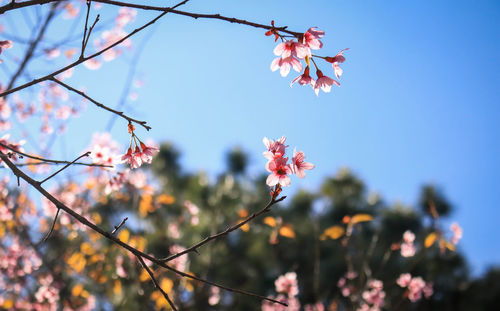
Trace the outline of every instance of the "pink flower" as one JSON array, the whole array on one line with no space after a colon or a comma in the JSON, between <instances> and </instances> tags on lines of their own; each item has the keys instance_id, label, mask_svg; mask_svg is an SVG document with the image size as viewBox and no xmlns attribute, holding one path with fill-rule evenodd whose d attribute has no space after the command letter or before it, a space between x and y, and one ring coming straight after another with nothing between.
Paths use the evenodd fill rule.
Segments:
<instances>
[{"instance_id":1,"label":"pink flower","mask_svg":"<svg viewBox=\"0 0 500 311\"><path fill-rule=\"evenodd\" d=\"M321 41L319 39L324 36L325 32L320 30L315 27L311 27L304 33L302 43L312 49L321 49L323 45Z\"/></svg>"},{"instance_id":2,"label":"pink flower","mask_svg":"<svg viewBox=\"0 0 500 311\"><path fill-rule=\"evenodd\" d=\"M315 84L315 80L309 75L309 72L310 70L308 65L305 69L303 74L297 77L290 83L290 88L296 82L297 82L301 85L311 84L311 85L314 89Z\"/></svg>"},{"instance_id":3,"label":"pink flower","mask_svg":"<svg viewBox=\"0 0 500 311\"><path fill-rule=\"evenodd\" d=\"M451 229L453 233L453 238L452 236L451 242L456 245L461 238L462 238L463 232L462 228L458 225L459 224L455 222L451 224L450 229Z\"/></svg>"},{"instance_id":4,"label":"pink flower","mask_svg":"<svg viewBox=\"0 0 500 311\"><path fill-rule=\"evenodd\" d=\"M127 153L122 156L121 159L124 162L128 163L132 169L140 167L142 164L142 162L140 154L140 150L136 147L136 150L133 154L131 148L128 148Z\"/></svg>"},{"instance_id":5,"label":"pink flower","mask_svg":"<svg viewBox=\"0 0 500 311\"><path fill-rule=\"evenodd\" d=\"M285 153L285 149L289 146L284 145L286 138L287 137L283 136L281 138L276 140L276 141L268 139L267 137L264 137L263 140L264 145L267 147L267 151L263 152L264 157L268 159L268 160L272 160L276 158L283 157Z\"/></svg>"},{"instance_id":6,"label":"pink flower","mask_svg":"<svg viewBox=\"0 0 500 311\"><path fill-rule=\"evenodd\" d=\"M12 41L8 40L2 40L4 41L0 41L0 54L1 54L3 49L8 49L12 47ZM0 63L2 63L2 61L0 58Z\"/></svg>"},{"instance_id":7,"label":"pink flower","mask_svg":"<svg viewBox=\"0 0 500 311\"><path fill-rule=\"evenodd\" d=\"M146 146L145 144L141 142L140 145L142 149L142 152L140 153L141 159L143 163L151 163L153 157L159 150L158 148L150 146Z\"/></svg>"},{"instance_id":8,"label":"pink flower","mask_svg":"<svg viewBox=\"0 0 500 311\"><path fill-rule=\"evenodd\" d=\"M339 67L339 63L343 63L346 60L344 56L343 57L343 52L344 52L350 49L346 48L341 51L334 57L327 57L324 59L328 62L332 63L332 64L336 77L339 79L343 72L343 70Z\"/></svg>"},{"instance_id":9,"label":"pink flower","mask_svg":"<svg viewBox=\"0 0 500 311\"><path fill-rule=\"evenodd\" d=\"M334 84L340 87L340 83L327 76L324 76L321 70L317 70L317 74L318 78L314 87L314 91L318 97L320 88L325 92L330 92L331 90L331 86Z\"/></svg>"},{"instance_id":10,"label":"pink flower","mask_svg":"<svg viewBox=\"0 0 500 311\"><path fill-rule=\"evenodd\" d=\"M100 68L102 63L94 58L93 58L84 62L85 67L86 67L91 70L96 70Z\"/></svg>"},{"instance_id":11,"label":"pink flower","mask_svg":"<svg viewBox=\"0 0 500 311\"><path fill-rule=\"evenodd\" d=\"M401 246L401 256L406 257L410 257L414 256L416 252L416 248L413 243L403 243Z\"/></svg>"},{"instance_id":12,"label":"pink flower","mask_svg":"<svg viewBox=\"0 0 500 311\"><path fill-rule=\"evenodd\" d=\"M396 282L400 287L406 287L410 284L411 278L411 274L407 273L404 273L400 275Z\"/></svg>"},{"instance_id":13,"label":"pink flower","mask_svg":"<svg viewBox=\"0 0 500 311\"><path fill-rule=\"evenodd\" d=\"M275 55L279 56L283 59L293 56L298 58L301 59L305 58L307 56L311 56L311 53L309 47L301 43L291 40L279 44L275 47L274 52Z\"/></svg>"},{"instance_id":14,"label":"pink flower","mask_svg":"<svg viewBox=\"0 0 500 311\"><path fill-rule=\"evenodd\" d=\"M292 167L292 172L296 174L299 178L304 178L305 176L305 170L311 170L315 167L314 164L308 162L304 162L305 158L304 152L294 150L294 154L292 160L291 169Z\"/></svg>"},{"instance_id":15,"label":"pink flower","mask_svg":"<svg viewBox=\"0 0 500 311\"><path fill-rule=\"evenodd\" d=\"M275 287L277 292L279 293L283 293L288 295L288 297L295 297L299 292L297 280L297 276L295 272L289 272L284 275L280 276L275 282Z\"/></svg>"},{"instance_id":16,"label":"pink flower","mask_svg":"<svg viewBox=\"0 0 500 311\"><path fill-rule=\"evenodd\" d=\"M409 230L408 230L404 232L403 236L403 240L408 243L413 243L415 239L415 235Z\"/></svg>"},{"instance_id":17,"label":"pink flower","mask_svg":"<svg viewBox=\"0 0 500 311\"><path fill-rule=\"evenodd\" d=\"M290 56L284 59L280 57L274 59L272 62L270 67L273 72L279 69L280 69L280 73L282 77L283 77L287 76L290 71L291 67L292 68L298 72L302 71L302 65L299 60L298 60L292 56Z\"/></svg>"},{"instance_id":18,"label":"pink flower","mask_svg":"<svg viewBox=\"0 0 500 311\"><path fill-rule=\"evenodd\" d=\"M279 183L280 185L285 186L290 186L290 179L288 175L292 173L291 169L286 163L289 158L284 158L280 157L270 161L266 165L266 170L272 173L268 177L266 181L267 185L272 187Z\"/></svg>"}]
</instances>

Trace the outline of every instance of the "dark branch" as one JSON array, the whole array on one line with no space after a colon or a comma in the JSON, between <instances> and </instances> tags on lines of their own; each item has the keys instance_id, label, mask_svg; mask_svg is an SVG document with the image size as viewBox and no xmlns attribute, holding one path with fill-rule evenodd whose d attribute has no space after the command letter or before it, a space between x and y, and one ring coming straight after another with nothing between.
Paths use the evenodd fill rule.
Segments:
<instances>
[{"instance_id":1,"label":"dark branch","mask_svg":"<svg viewBox=\"0 0 500 311\"><path fill-rule=\"evenodd\" d=\"M272 206L277 203L285 199L286 195L277 199L273 198L271 200L263 209L258 212L251 215L237 224L233 226L226 229L226 230L210 236L206 238L192 246L178 253L172 255L166 258L162 259L166 262L170 261L178 257L193 251L197 251L198 248L209 242L222 236L226 235L235 230L243 226L255 218L269 211Z\"/></svg>"},{"instance_id":2,"label":"dark branch","mask_svg":"<svg viewBox=\"0 0 500 311\"><path fill-rule=\"evenodd\" d=\"M142 266L148 273L154 285L163 295L171 307L174 311L178 311L177 310L174 304L171 300L168 295L161 287L154 276L153 272L150 269L146 264L142 258L143 257L137 256L138 259Z\"/></svg>"},{"instance_id":3,"label":"dark branch","mask_svg":"<svg viewBox=\"0 0 500 311\"><path fill-rule=\"evenodd\" d=\"M82 165L92 167L98 167L113 168L113 166L109 165L98 164L92 163L88 163L74 162L59 160L47 159L31 155L17 150L6 144L0 142L0 146L5 148L22 156L36 160L40 161L42 162L31 163L27 163L15 164L18 166L36 165L49 164L55 164L59 165L63 164L67 164Z\"/></svg>"},{"instance_id":4,"label":"dark branch","mask_svg":"<svg viewBox=\"0 0 500 311\"><path fill-rule=\"evenodd\" d=\"M191 279L235 293L246 295L286 306L287 304L271 298L259 295L242 290L235 289L222 285L213 282L178 270L168 265L162 260L154 257L135 248L128 244L123 242L103 229L91 222L83 216L61 202L44 189L38 182L27 175L18 168L12 163L7 155L0 151L0 157L11 170L18 179L21 178L31 185L34 188L57 207L63 210L78 221L92 230L96 232L135 255L149 260L159 266L175 273L183 277Z\"/></svg>"},{"instance_id":5,"label":"dark branch","mask_svg":"<svg viewBox=\"0 0 500 311\"><path fill-rule=\"evenodd\" d=\"M69 90L76 93L92 102L93 103L97 106L103 109L113 113L125 119L129 122L133 122L142 126L148 131L152 128L150 126L146 125L147 121L140 121L127 116L122 112L118 111L100 103L84 93L84 92L78 90L72 87L56 78L51 77L50 80L54 82L59 84Z\"/></svg>"},{"instance_id":6,"label":"dark branch","mask_svg":"<svg viewBox=\"0 0 500 311\"><path fill-rule=\"evenodd\" d=\"M118 226L114 226L114 230L111 233L111 235L113 235L125 224L128 219L128 217L125 217L120 223Z\"/></svg>"},{"instance_id":7,"label":"dark branch","mask_svg":"<svg viewBox=\"0 0 500 311\"><path fill-rule=\"evenodd\" d=\"M39 182L41 184L50 179L68 167L76 162L83 157L89 156L91 152L89 151L88 151L77 158L71 162L66 164L66 165L52 174L46 178Z\"/></svg>"}]
</instances>

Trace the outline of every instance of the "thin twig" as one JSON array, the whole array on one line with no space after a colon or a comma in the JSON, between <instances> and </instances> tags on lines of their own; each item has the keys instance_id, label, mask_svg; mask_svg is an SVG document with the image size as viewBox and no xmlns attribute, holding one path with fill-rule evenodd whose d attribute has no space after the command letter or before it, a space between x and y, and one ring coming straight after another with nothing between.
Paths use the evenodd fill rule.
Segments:
<instances>
[{"instance_id":1,"label":"thin twig","mask_svg":"<svg viewBox=\"0 0 500 311\"><path fill-rule=\"evenodd\" d=\"M161 287L154 276L153 272L150 269L146 264L142 258L143 257L137 256L138 259L142 266L148 273L154 285L163 295L169 304L171 308L175 311L177 311L177 310L174 304L168 295Z\"/></svg>"},{"instance_id":2,"label":"thin twig","mask_svg":"<svg viewBox=\"0 0 500 311\"><path fill-rule=\"evenodd\" d=\"M76 162L83 157L89 156L91 152L89 151L81 155L71 162L67 164L63 167L52 174L46 178L39 182L41 184L50 179L68 167Z\"/></svg>"},{"instance_id":3,"label":"thin twig","mask_svg":"<svg viewBox=\"0 0 500 311\"><path fill-rule=\"evenodd\" d=\"M125 223L128 219L128 217L125 217L120 223L118 226L114 226L114 230L111 233L111 235L114 235Z\"/></svg>"},{"instance_id":4,"label":"thin twig","mask_svg":"<svg viewBox=\"0 0 500 311\"><path fill-rule=\"evenodd\" d=\"M52 233L55 227L56 222L60 211L60 208L57 208L57 211L53 220L51 227L49 231L44 237L41 241L36 244L37 245L43 244L50 236Z\"/></svg>"},{"instance_id":5,"label":"thin twig","mask_svg":"<svg viewBox=\"0 0 500 311\"><path fill-rule=\"evenodd\" d=\"M23 179L57 207L63 210L79 222L135 255L149 260L159 266L175 273L183 277L198 281L210 285L235 293L253 297L287 306L287 304L272 298L267 297L242 290L232 288L204 279L195 276L176 269L168 265L162 260L145 253L122 241L108 232L91 222L83 216L64 204L43 188L38 182L27 175L22 171L11 161L7 155L0 151L0 157L11 170L16 177Z\"/></svg>"},{"instance_id":6,"label":"thin twig","mask_svg":"<svg viewBox=\"0 0 500 311\"><path fill-rule=\"evenodd\" d=\"M69 90L76 93L92 102L93 103L97 106L103 109L113 113L125 119L130 123L133 122L142 126L148 131L152 128L151 127L147 125L147 121L142 121L129 117L122 112L118 111L100 103L84 93L84 92L78 90L63 82L56 78L52 77L48 79L59 84Z\"/></svg>"},{"instance_id":7,"label":"thin twig","mask_svg":"<svg viewBox=\"0 0 500 311\"><path fill-rule=\"evenodd\" d=\"M90 163L74 162L59 160L47 159L28 154L25 153L17 150L6 144L0 142L0 146L5 148L22 156L36 160L41 161L43 162L31 163L27 163L15 164L18 166L36 165L49 164L58 164L56 165L64 164L68 164L81 165L93 167L98 167L113 168L113 166L100 164Z\"/></svg>"},{"instance_id":8,"label":"thin twig","mask_svg":"<svg viewBox=\"0 0 500 311\"><path fill-rule=\"evenodd\" d=\"M82 42L81 49L80 58L83 58L86 45L86 39L88 22L91 6L91 1L88 0L87 3L87 10L85 22L84 31L82 38Z\"/></svg>"},{"instance_id":9,"label":"thin twig","mask_svg":"<svg viewBox=\"0 0 500 311\"><path fill-rule=\"evenodd\" d=\"M178 257L193 251L195 251L200 247L209 242L215 239L228 234L233 231L243 226L255 218L269 211L272 206L277 203L285 199L286 195L277 199L273 198L270 201L265 207L258 212L251 215L234 226L230 227L223 231L213 235L207 237L201 241L190 247L182 251L172 255L166 258L162 259L166 262L170 261Z\"/></svg>"},{"instance_id":10,"label":"thin twig","mask_svg":"<svg viewBox=\"0 0 500 311\"><path fill-rule=\"evenodd\" d=\"M84 48L85 49L88 44L88 42L90 38L92 32L98 21L99 21L100 16L99 13L94 21L94 22L90 28L88 34L87 33L87 38L85 39ZM83 58L83 52L80 57L81 58Z\"/></svg>"}]
</instances>

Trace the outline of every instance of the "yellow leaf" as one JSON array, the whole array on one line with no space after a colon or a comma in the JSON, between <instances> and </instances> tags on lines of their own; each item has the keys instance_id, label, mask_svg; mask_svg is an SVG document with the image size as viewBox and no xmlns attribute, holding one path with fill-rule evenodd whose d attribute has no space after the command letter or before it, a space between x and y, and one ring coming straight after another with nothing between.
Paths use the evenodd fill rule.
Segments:
<instances>
[{"instance_id":1,"label":"yellow leaf","mask_svg":"<svg viewBox=\"0 0 500 311\"><path fill-rule=\"evenodd\" d=\"M456 250L455 246L451 243L447 241L445 241L445 244L446 248L450 249L448 250L455 252L453 251L457 251Z\"/></svg>"},{"instance_id":2,"label":"yellow leaf","mask_svg":"<svg viewBox=\"0 0 500 311\"><path fill-rule=\"evenodd\" d=\"M436 240L437 236L435 232L431 232L426 238L424 242L424 246L427 248L428 248L434 244Z\"/></svg>"},{"instance_id":3,"label":"yellow leaf","mask_svg":"<svg viewBox=\"0 0 500 311\"><path fill-rule=\"evenodd\" d=\"M161 287L167 294L170 293L173 287L173 281L168 278L162 278L161 282L160 280L160 285Z\"/></svg>"},{"instance_id":4,"label":"yellow leaf","mask_svg":"<svg viewBox=\"0 0 500 311\"><path fill-rule=\"evenodd\" d=\"M175 198L173 196L164 194L160 194L162 195L157 196L156 201L158 203L166 205L170 205L174 203L175 202Z\"/></svg>"},{"instance_id":5,"label":"yellow leaf","mask_svg":"<svg viewBox=\"0 0 500 311\"><path fill-rule=\"evenodd\" d=\"M79 273L82 272L85 267L86 263L86 261L82 253L74 253L68 260L68 265L72 268L77 272Z\"/></svg>"},{"instance_id":6,"label":"yellow leaf","mask_svg":"<svg viewBox=\"0 0 500 311\"><path fill-rule=\"evenodd\" d=\"M250 227L248 223L245 224L239 228L242 230L242 231L247 232L249 231Z\"/></svg>"},{"instance_id":7,"label":"yellow leaf","mask_svg":"<svg viewBox=\"0 0 500 311\"><path fill-rule=\"evenodd\" d=\"M81 294L79 295L84 298L88 298L90 294L89 293L88 291L84 290L83 290Z\"/></svg>"},{"instance_id":8,"label":"yellow leaf","mask_svg":"<svg viewBox=\"0 0 500 311\"><path fill-rule=\"evenodd\" d=\"M117 295L121 294L122 288L121 282L119 280L115 280L113 289L113 293L116 295Z\"/></svg>"},{"instance_id":9,"label":"yellow leaf","mask_svg":"<svg viewBox=\"0 0 500 311\"><path fill-rule=\"evenodd\" d=\"M92 247L90 243L86 242L85 242L81 244L80 249L81 252L86 255L92 255L94 253L94 249Z\"/></svg>"},{"instance_id":10,"label":"yellow leaf","mask_svg":"<svg viewBox=\"0 0 500 311\"><path fill-rule=\"evenodd\" d=\"M279 230L280 235L281 235L288 238L295 238L296 236L291 225L283 225Z\"/></svg>"},{"instance_id":11,"label":"yellow leaf","mask_svg":"<svg viewBox=\"0 0 500 311\"><path fill-rule=\"evenodd\" d=\"M2 238L5 234L5 228L1 223L0 225L0 238Z\"/></svg>"},{"instance_id":12,"label":"yellow leaf","mask_svg":"<svg viewBox=\"0 0 500 311\"><path fill-rule=\"evenodd\" d=\"M276 226L276 222L275 218L274 218L270 216L264 218L263 222L269 226L274 227Z\"/></svg>"},{"instance_id":13,"label":"yellow leaf","mask_svg":"<svg viewBox=\"0 0 500 311\"><path fill-rule=\"evenodd\" d=\"M118 239L125 243L128 243L130 237L130 233L127 229L123 229L119 232L118 237Z\"/></svg>"},{"instance_id":14,"label":"yellow leaf","mask_svg":"<svg viewBox=\"0 0 500 311\"><path fill-rule=\"evenodd\" d=\"M352 224L356 224L357 223L370 221L374 218L371 215L367 214L356 214L350 219L350 223Z\"/></svg>"},{"instance_id":15,"label":"yellow leaf","mask_svg":"<svg viewBox=\"0 0 500 311\"><path fill-rule=\"evenodd\" d=\"M345 229L341 226L335 225L325 229L325 230L321 236L320 239L322 240L326 240L326 238L337 239L344 235Z\"/></svg>"},{"instance_id":16,"label":"yellow leaf","mask_svg":"<svg viewBox=\"0 0 500 311\"><path fill-rule=\"evenodd\" d=\"M246 218L248 215L248 211L245 209L240 209L238 212L238 216L241 218Z\"/></svg>"},{"instance_id":17,"label":"yellow leaf","mask_svg":"<svg viewBox=\"0 0 500 311\"><path fill-rule=\"evenodd\" d=\"M139 279L142 283L143 282L147 281L150 277L148 273L144 268L141 272Z\"/></svg>"},{"instance_id":18,"label":"yellow leaf","mask_svg":"<svg viewBox=\"0 0 500 311\"><path fill-rule=\"evenodd\" d=\"M3 303L2 307L5 309L7 309L7 310L13 307L14 306L14 302L11 300L5 300Z\"/></svg>"},{"instance_id":19,"label":"yellow leaf","mask_svg":"<svg viewBox=\"0 0 500 311\"><path fill-rule=\"evenodd\" d=\"M82 284L78 284L74 286L71 292L73 296L77 297L82 293L83 289L83 288Z\"/></svg>"},{"instance_id":20,"label":"yellow leaf","mask_svg":"<svg viewBox=\"0 0 500 311\"><path fill-rule=\"evenodd\" d=\"M141 251L145 251L144 250L146 246L146 242L147 242L145 238L137 236L130 239L129 245L136 248Z\"/></svg>"}]
</instances>

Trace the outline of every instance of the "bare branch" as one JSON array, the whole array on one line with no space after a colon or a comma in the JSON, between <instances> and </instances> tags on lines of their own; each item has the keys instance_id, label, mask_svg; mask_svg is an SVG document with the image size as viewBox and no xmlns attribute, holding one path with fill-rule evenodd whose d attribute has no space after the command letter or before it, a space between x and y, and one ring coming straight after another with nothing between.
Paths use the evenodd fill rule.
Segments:
<instances>
[{"instance_id":1,"label":"bare branch","mask_svg":"<svg viewBox=\"0 0 500 311\"><path fill-rule=\"evenodd\" d=\"M89 156L91 152L89 151L81 155L71 162L66 164L66 165L52 174L46 178L39 182L41 184L50 179L68 167L76 162L83 157Z\"/></svg>"},{"instance_id":2,"label":"bare branch","mask_svg":"<svg viewBox=\"0 0 500 311\"><path fill-rule=\"evenodd\" d=\"M113 168L113 166L109 165L98 164L92 163L88 163L74 162L59 160L47 159L32 155L19 151L6 144L0 142L0 146L5 148L20 155L24 157L30 158L35 160L42 161L42 162L31 163L27 163L15 164L18 166L36 165L47 164L67 164L82 165L92 167L98 167Z\"/></svg>"},{"instance_id":3,"label":"bare branch","mask_svg":"<svg viewBox=\"0 0 500 311\"><path fill-rule=\"evenodd\" d=\"M84 31L82 38L82 42L81 49L80 58L83 58L86 45L86 39L88 27L88 22L91 6L91 1L89 0L87 0L87 10L85 22Z\"/></svg>"},{"instance_id":4,"label":"bare branch","mask_svg":"<svg viewBox=\"0 0 500 311\"><path fill-rule=\"evenodd\" d=\"M178 257L193 251L197 251L198 248L211 241L220 237L224 236L246 224L255 218L267 212L269 212L271 207L275 204L285 199L286 195L277 199L273 198L270 201L265 207L258 212L251 215L237 224L233 226L226 229L226 230L210 236L206 238L192 246L182 251L163 259L166 262L170 261Z\"/></svg>"},{"instance_id":5,"label":"bare branch","mask_svg":"<svg viewBox=\"0 0 500 311\"><path fill-rule=\"evenodd\" d=\"M52 77L48 79L59 84L69 90L76 93L92 102L93 103L97 106L108 111L113 113L125 119L130 123L133 122L144 127L148 132L151 128L150 126L146 125L147 121L140 121L127 116L122 112L120 111L115 110L100 103L84 93L84 92L78 90L72 87L56 78Z\"/></svg>"},{"instance_id":6,"label":"bare branch","mask_svg":"<svg viewBox=\"0 0 500 311\"><path fill-rule=\"evenodd\" d=\"M128 217L125 217L120 223L118 226L114 226L114 230L110 233L113 235L123 226L128 219Z\"/></svg>"},{"instance_id":7,"label":"bare branch","mask_svg":"<svg viewBox=\"0 0 500 311\"><path fill-rule=\"evenodd\" d=\"M142 266L148 273L155 287L162 293L164 297L167 301L172 309L175 311L177 311L177 310L174 304L171 300L168 295L161 287L158 283L153 273L140 256L137 256L138 259Z\"/></svg>"},{"instance_id":8,"label":"bare branch","mask_svg":"<svg viewBox=\"0 0 500 311\"><path fill-rule=\"evenodd\" d=\"M57 211L52 223L51 227L49 231L40 242L39 242L35 245L39 245L42 244L49 238L53 231L60 211L60 208L57 208Z\"/></svg>"}]
</instances>

